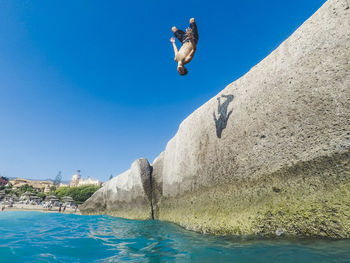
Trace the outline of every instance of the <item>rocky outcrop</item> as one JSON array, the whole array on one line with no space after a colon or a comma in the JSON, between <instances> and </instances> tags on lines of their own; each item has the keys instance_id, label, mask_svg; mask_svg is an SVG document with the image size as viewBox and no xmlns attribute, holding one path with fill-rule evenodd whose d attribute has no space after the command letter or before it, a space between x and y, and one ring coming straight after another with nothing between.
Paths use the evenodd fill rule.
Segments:
<instances>
[{"instance_id":1,"label":"rocky outcrop","mask_svg":"<svg viewBox=\"0 0 350 263\"><path fill-rule=\"evenodd\" d=\"M153 171L150 177L152 210L156 218L177 223L189 229L217 234L251 234L276 235L284 234L306 236L322 236L338 238L350 237L350 26L349 0L329 0L287 40L243 77L231 84L182 122L176 135L169 142L165 150L153 163ZM111 200L104 203L113 202L114 196L99 198L96 192L96 200Z\"/></svg>"},{"instance_id":2,"label":"rocky outcrop","mask_svg":"<svg viewBox=\"0 0 350 263\"><path fill-rule=\"evenodd\" d=\"M220 93L188 117L181 125L176 135L168 144L164 153L163 172L163 199L159 208L159 219L175 222L187 228L205 232L224 234L273 234L277 231L305 235L321 235L339 237L350 237L350 202L343 198L349 196L349 184L350 108L350 12L347 0L330 0L270 55L244 76L227 87ZM324 227L308 227L324 223ZM329 217L334 221L328 226Z\"/></svg>"},{"instance_id":3,"label":"rocky outcrop","mask_svg":"<svg viewBox=\"0 0 350 263\"><path fill-rule=\"evenodd\" d=\"M146 159L138 159L132 164L130 169L108 181L105 185L92 195L83 205L79 207L80 211L84 214L99 214L104 213L120 217L136 219L152 219L151 186L151 171L153 170Z\"/></svg>"},{"instance_id":4,"label":"rocky outcrop","mask_svg":"<svg viewBox=\"0 0 350 263\"><path fill-rule=\"evenodd\" d=\"M164 152L162 152L154 161L152 164L152 204L153 208L154 218L159 218L159 208L161 200L163 196L163 168L164 156Z\"/></svg>"}]
</instances>

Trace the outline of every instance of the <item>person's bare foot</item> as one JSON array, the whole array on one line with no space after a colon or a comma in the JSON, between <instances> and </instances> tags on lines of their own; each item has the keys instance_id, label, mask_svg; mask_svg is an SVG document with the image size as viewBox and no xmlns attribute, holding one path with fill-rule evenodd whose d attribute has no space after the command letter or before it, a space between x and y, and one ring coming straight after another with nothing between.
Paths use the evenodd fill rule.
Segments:
<instances>
[{"instance_id":1,"label":"person's bare foot","mask_svg":"<svg viewBox=\"0 0 350 263\"><path fill-rule=\"evenodd\" d=\"M172 32L175 33L178 29L177 30L176 26L173 26L172 28Z\"/></svg>"},{"instance_id":2,"label":"person's bare foot","mask_svg":"<svg viewBox=\"0 0 350 263\"><path fill-rule=\"evenodd\" d=\"M190 23L194 23L195 22L195 18L191 18L190 21Z\"/></svg>"}]
</instances>

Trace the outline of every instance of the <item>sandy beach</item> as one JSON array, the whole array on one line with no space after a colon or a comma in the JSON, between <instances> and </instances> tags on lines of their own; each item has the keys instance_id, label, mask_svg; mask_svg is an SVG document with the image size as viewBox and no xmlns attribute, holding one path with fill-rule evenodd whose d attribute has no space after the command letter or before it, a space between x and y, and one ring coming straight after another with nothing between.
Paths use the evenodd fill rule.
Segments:
<instances>
[{"instance_id":1,"label":"sandy beach","mask_svg":"<svg viewBox=\"0 0 350 263\"><path fill-rule=\"evenodd\" d=\"M59 213L59 209L59 207L53 207L49 209L47 208L45 208L40 205L36 205L18 204L14 204L13 207L11 207L5 206L4 212L5 211L35 211L47 213ZM69 214L81 214L78 208L75 212L75 209L69 208L67 207L64 212L61 211L60 213ZM62 209L63 211L63 206Z\"/></svg>"}]
</instances>

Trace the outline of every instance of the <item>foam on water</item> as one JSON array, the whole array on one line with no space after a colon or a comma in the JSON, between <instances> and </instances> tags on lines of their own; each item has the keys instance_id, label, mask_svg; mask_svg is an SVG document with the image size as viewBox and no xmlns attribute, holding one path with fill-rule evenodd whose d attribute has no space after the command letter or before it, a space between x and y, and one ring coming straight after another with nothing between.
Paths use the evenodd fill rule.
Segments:
<instances>
[{"instance_id":1,"label":"foam on water","mask_svg":"<svg viewBox=\"0 0 350 263\"><path fill-rule=\"evenodd\" d=\"M157 221L138 221L115 218L107 216L86 216L32 212L5 212L0 213L0 262L318 262L350 262L350 241L304 240L295 241L279 239L271 241L265 240L241 240L203 235L187 231L175 225Z\"/></svg>"}]
</instances>

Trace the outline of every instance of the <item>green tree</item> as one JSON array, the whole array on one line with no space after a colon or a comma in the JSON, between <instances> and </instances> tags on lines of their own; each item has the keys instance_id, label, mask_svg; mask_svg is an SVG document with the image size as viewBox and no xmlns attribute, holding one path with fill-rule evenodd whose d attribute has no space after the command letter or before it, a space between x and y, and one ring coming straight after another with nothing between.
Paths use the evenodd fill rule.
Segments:
<instances>
[{"instance_id":1,"label":"green tree","mask_svg":"<svg viewBox=\"0 0 350 263\"><path fill-rule=\"evenodd\" d=\"M73 198L76 202L80 203L84 202L89 198L100 188L99 186L89 185L83 185L85 186L71 187L61 187L56 190L56 195L60 198L64 197L65 196L69 196Z\"/></svg>"},{"instance_id":2,"label":"green tree","mask_svg":"<svg viewBox=\"0 0 350 263\"><path fill-rule=\"evenodd\" d=\"M28 192L34 192L34 190L33 186L26 184L22 185L19 189L19 192L23 193Z\"/></svg>"},{"instance_id":3,"label":"green tree","mask_svg":"<svg viewBox=\"0 0 350 263\"><path fill-rule=\"evenodd\" d=\"M59 187L55 192L58 197L61 198L64 196L68 196L69 188L71 187Z\"/></svg>"},{"instance_id":4,"label":"green tree","mask_svg":"<svg viewBox=\"0 0 350 263\"><path fill-rule=\"evenodd\" d=\"M43 199L43 201L46 197L46 194L42 192L38 192L37 195L39 197Z\"/></svg>"}]
</instances>

